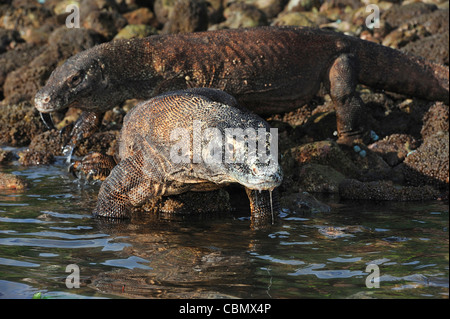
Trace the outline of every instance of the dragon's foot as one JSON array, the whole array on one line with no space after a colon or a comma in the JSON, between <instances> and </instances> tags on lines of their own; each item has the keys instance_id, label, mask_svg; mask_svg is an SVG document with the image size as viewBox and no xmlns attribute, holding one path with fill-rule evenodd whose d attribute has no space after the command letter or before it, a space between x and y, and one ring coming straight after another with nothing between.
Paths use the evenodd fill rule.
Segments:
<instances>
[{"instance_id":1,"label":"dragon's foot","mask_svg":"<svg viewBox=\"0 0 450 319\"><path fill-rule=\"evenodd\" d=\"M87 180L99 180L103 181L110 173L113 168L116 164L115 160L112 156L106 155L96 152L86 155L81 161L76 161L70 165L69 170L77 179L84 178Z\"/></svg>"},{"instance_id":2,"label":"dragon's foot","mask_svg":"<svg viewBox=\"0 0 450 319\"><path fill-rule=\"evenodd\" d=\"M102 113L90 111L84 111L79 117L73 126L70 134L67 134L68 126L64 127L60 132L61 136L65 136L65 140L64 145L62 151L63 155L67 157L65 162L70 163L72 155L76 147L80 141L89 137L97 131L101 123L103 117Z\"/></svg>"}]
</instances>

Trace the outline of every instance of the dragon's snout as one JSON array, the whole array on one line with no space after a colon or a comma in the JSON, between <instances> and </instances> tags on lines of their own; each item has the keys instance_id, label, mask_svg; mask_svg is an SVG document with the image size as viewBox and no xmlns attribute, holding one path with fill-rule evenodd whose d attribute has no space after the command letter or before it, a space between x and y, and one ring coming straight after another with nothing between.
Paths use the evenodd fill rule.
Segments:
<instances>
[{"instance_id":1,"label":"dragon's snout","mask_svg":"<svg viewBox=\"0 0 450 319\"><path fill-rule=\"evenodd\" d=\"M50 105L51 100L51 96L47 93L42 91L39 91L35 96L34 103L35 101L35 106L38 111L43 113L47 113L53 111L53 108L51 104Z\"/></svg>"}]
</instances>

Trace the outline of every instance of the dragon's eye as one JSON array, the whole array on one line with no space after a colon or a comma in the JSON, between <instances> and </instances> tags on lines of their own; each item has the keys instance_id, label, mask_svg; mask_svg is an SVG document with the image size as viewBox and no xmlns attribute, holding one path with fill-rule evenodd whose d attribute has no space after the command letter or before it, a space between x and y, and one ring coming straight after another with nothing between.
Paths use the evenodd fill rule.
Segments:
<instances>
[{"instance_id":1,"label":"dragon's eye","mask_svg":"<svg viewBox=\"0 0 450 319\"><path fill-rule=\"evenodd\" d=\"M79 74L74 75L70 80L71 85L75 86L79 84L81 82L82 78L82 74L79 73Z\"/></svg>"}]
</instances>

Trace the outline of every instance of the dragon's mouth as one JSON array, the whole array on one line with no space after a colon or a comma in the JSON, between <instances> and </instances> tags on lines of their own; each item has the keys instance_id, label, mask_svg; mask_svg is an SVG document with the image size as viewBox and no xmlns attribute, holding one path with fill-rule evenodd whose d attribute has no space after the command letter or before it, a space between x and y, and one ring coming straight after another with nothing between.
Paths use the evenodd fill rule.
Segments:
<instances>
[{"instance_id":1,"label":"dragon's mouth","mask_svg":"<svg viewBox=\"0 0 450 319\"><path fill-rule=\"evenodd\" d=\"M277 187L281 184L281 178L276 178L276 179L269 181L254 182L246 181L240 181L239 183L245 187L252 190L261 190L259 191L266 190L272 190Z\"/></svg>"},{"instance_id":2,"label":"dragon's mouth","mask_svg":"<svg viewBox=\"0 0 450 319\"><path fill-rule=\"evenodd\" d=\"M50 113L46 113L40 112L40 116L43 122L49 131L50 130L55 129L55 126L52 117Z\"/></svg>"}]
</instances>

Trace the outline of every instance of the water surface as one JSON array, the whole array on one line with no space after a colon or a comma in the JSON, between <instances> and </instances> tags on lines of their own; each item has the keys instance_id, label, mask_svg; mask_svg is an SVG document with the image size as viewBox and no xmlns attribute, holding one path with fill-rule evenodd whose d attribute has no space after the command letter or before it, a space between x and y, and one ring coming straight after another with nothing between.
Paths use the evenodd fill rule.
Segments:
<instances>
[{"instance_id":1,"label":"water surface","mask_svg":"<svg viewBox=\"0 0 450 319\"><path fill-rule=\"evenodd\" d=\"M20 166L0 167L2 171L24 176L31 185L26 192L4 191L0 192L0 298L31 298L37 293L46 298L132 298L137 297L160 298L448 298L449 285L448 266L448 203L438 201L409 203L340 201L332 197L317 197L332 208L329 213L315 213L284 210L277 224L265 230L251 230L247 206L231 214L170 217L142 215L128 222L113 224L91 218L91 212L95 204L99 186L80 184L69 177L63 164L59 162L53 166L25 168ZM80 288L66 288L66 279L71 273L66 271L67 265L76 265L80 271ZM367 288L365 279L373 273L365 268L369 265L377 265L380 273L380 288Z\"/></svg>"}]
</instances>

